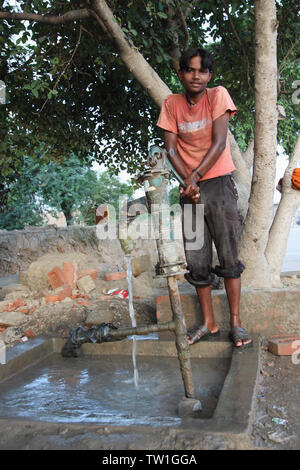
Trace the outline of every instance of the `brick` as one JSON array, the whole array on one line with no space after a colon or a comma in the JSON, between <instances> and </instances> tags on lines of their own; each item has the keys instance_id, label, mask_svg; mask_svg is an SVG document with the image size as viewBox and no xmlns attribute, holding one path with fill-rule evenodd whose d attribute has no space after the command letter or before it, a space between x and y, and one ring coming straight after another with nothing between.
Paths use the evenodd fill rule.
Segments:
<instances>
[{"instance_id":1,"label":"brick","mask_svg":"<svg viewBox=\"0 0 300 470\"><path fill-rule=\"evenodd\" d=\"M98 275L98 270L96 269L86 269L84 270L79 272L78 276L78 280L83 277L88 275L92 277L92 279L96 279Z\"/></svg>"},{"instance_id":2,"label":"brick","mask_svg":"<svg viewBox=\"0 0 300 470\"><path fill-rule=\"evenodd\" d=\"M50 285L53 289L64 286L66 284L63 272L62 271L59 267L54 267L48 274L48 281Z\"/></svg>"},{"instance_id":3,"label":"brick","mask_svg":"<svg viewBox=\"0 0 300 470\"><path fill-rule=\"evenodd\" d=\"M65 286L67 287L62 288L57 294L59 301L63 301L66 297L71 297L72 293L72 288L69 286Z\"/></svg>"},{"instance_id":4,"label":"brick","mask_svg":"<svg viewBox=\"0 0 300 470\"><path fill-rule=\"evenodd\" d=\"M17 310L20 312L24 314L28 314L28 310L26 307L25 309Z\"/></svg>"},{"instance_id":5,"label":"brick","mask_svg":"<svg viewBox=\"0 0 300 470\"><path fill-rule=\"evenodd\" d=\"M10 312L14 311L18 308L24 305L25 305L24 300L21 298L19 298L14 301L15 302L10 303L4 307L3 311L6 312Z\"/></svg>"},{"instance_id":6,"label":"brick","mask_svg":"<svg viewBox=\"0 0 300 470\"><path fill-rule=\"evenodd\" d=\"M110 301L112 300L110 295L103 295L101 296L97 296L97 300L106 301Z\"/></svg>"},{"instance_id":7,"label":"brick","mask_svg":"<svg viewBox=\"0 0 300 470\"><path fill-rule=\"evenodd\" d=\"M82 300L78 300L77 302L79 305L88 306L92 306L92 303L86 300L87 301Z\"/></svg>"},{"instance_id":8,"label":"brick","mask_svg":"<svg viewBox=\"0 0 300 470\"><path fill-rule=\"evenodd\" d=\"M29 338L31 338L31 339L37 336L37 334L34 330L30 329L29 329L25 331L25 335Z\"/></svg>"},{"instance_id":9,"label":"brick","mask_svg":"<svg viewBox=\"0 0 300 470\"><path fill-rule=\"evenodd\" d=\"M127 278L127 271L121 271L119 272L106 274L104 277L104 280L107 281L113 281L122 279Z\"/></svg>"},{"instance_id":10,"label":"brick","mask_svg":"<svg viewBox=\"0 0 300 470\"><path fill-rule=\"evenodd\" d=\"M82 294L78 293L80 294L73 294L71 297L71 299L82 298L91 299L91 296L86 294Z\"/></svg>"},{"instance_id":11,"label":"brick","mask_svg":"<svg viewBox=\"0 0 300 470\"><path fill-rule=\"evenodd\" d=\"M65 284L69 285L72 289L75 288L77 279L78 269L77 264L73 262L64 262L63 264L63 268L62 270L65 281Z\"/></svg>"},{"instance_id":12,"label":"brick","mask_svg":"<svg viewBox=\"0 0 300 470\"><path fill-rule=\"evenodd\" d=\"M50 296L46 296L45 299L46 303L51 303L59 301L59 299L58 295L48 295Z\"/></svg>"},{"instance_id":13,"label":"brick","mask_svg":"<svg viewBox=\"0 0 300 470\"><path fill-rule=\"evenodd\" d=\"M282 334L280 335L274 335L268 339L268 350L272 353L279 356L289 356L293 355L300 344L300 337L294 334ZM295 341L299 342L295 349Z\"/></svg>"}]
</instances>

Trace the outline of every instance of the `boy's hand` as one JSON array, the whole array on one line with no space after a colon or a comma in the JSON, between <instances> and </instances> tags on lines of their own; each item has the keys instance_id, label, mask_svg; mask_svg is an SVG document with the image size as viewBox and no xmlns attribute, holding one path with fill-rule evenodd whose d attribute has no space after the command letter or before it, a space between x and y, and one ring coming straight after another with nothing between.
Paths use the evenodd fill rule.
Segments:
<instances>
[{"instance_id":1,"label":"boy's hand","mask_svg":"<svg viewBox=\"0 0 300 470\"><path fill-rule=\"evenodd\" d=\"M185 180L186 186L185 190L181 185L180 188L180 193L181 195L186 197L193 203L197 203L200 195L200 190L198 185L197 184L197 178L194 174L190 174Z\"/></svg>"}]
</instances>

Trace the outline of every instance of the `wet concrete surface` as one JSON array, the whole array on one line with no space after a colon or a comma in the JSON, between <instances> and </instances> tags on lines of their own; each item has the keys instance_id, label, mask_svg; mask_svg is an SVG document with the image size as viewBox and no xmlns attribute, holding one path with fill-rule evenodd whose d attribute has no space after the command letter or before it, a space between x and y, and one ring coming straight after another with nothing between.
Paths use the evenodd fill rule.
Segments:
<instances>
[{"instance_id":1,"label":"wet concrete surface","mask_svg":"<svg viewBox=\"0 0 300 470\"><path fill-rule=\"evenodd\" d=\"M5 274L0 272L0 288L13 284L17 284L18 282L19 275L18 274L6 275Z\"/></svg>"},{"instance_id":2,"label":"wet concrete surface","mask_svg":"<svg viewBox=\"0 0 300 470\"><path fill-rule=\"evenodd\" d=\"M61 449L78 450L93 449L97 450L168 449L195 450L208 449L249 449L249 434L253 400L257 379L258 353L258 338L255 338L253 347L246 352L233 350L228 340L212 338L191 348L193 373L197 392L201 400L203 408L196 418L178 418L177 410L184 393L184 389L175 350L169 346L174 342L160 341L138 341L140 353L137 358L140 375L140 391L134 389L133 370L130 352L130 341L110 343L83 345L83 358L62 358L59 353L64 343L60 338L47 338L36 338L27 343L18 345L8 351L8 362L0 368L2 379L0 386L0 449ZM93 354L86 354L92 350Z\"/></svg>"},{"instance_id":3,"label":"wet concrete surface","mask_svg":"<svg viewBox=\"0 0 300 470\"><path fill-rule=\"evenodd\" d=\"M177 358L139 356L137 362L139 374L138 391L134 386L131 356L113 356L69 358L63 358L58 354L52 354L35 366L27 368L22 372L6 380L0 385L0 418L21 418L61 423L101 423L123 425L173 426L182 423L177 414L178 403L185 394ZM209 419L215 410L220 393L231 362L230 358L206 358L191 360L197 395L201 401L203 408L201 419Z\"/></svg>"}]
</instances>

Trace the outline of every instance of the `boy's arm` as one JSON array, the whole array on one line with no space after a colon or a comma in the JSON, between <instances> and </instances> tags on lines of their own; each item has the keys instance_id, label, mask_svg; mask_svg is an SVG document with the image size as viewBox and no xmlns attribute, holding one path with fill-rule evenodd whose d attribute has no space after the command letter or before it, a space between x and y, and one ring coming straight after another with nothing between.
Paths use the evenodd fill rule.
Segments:
<instances>
[{"instance_id":1,"label":"boy's arm","mask_svg":"<svg viewBox=\"0 0 300 470\"><path fill-rule=\"evenodd\" d=\"M203 177L207 172L216 162L224 150L226 146L226 142L228 129L229 117L229 112L227 111L220 117L213 121L212 134L212 144L208 151L204 157L201 163L196 169ZM200 180L199 175L196 181ZM192 173L195 174L197 175L197 173ZM190 177L186 178L189 179Z\"/></svg>"},{"instance_id":2,"label":"boy's arm","mask_svg":"<svg viewBox=\"0 0 300 470\"><path fill-rule=\"evenodd\" d=\"M177 151L177 134L165 130L164 133L164 139L165 147L168 153L168 157L173 166L179 175L184 181L188 175L180 157Z\"/></svg>"},{"instance_id":3,"label":"boy's arm","mask_svg":"<svg viewBox=\"0 0 300 470\"><path fill-rule=\"evenodd\" d=\"M164 137L165 147L168 153L168 157L176 171L187 184L185 191L182 191L183 187L181 190L181 193L194 201L195 199L197 200L199 196L199 188L197 184L197 178L193 172L190 176L187 172L183 164L182 160L177 151L177 134L164 130Z\"/></svg>"}]
</instances>

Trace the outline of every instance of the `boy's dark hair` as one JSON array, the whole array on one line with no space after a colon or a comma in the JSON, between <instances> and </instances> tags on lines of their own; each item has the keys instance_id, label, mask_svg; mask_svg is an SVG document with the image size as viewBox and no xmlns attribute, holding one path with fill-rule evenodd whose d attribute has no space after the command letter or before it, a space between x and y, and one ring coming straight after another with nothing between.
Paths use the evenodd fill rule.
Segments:
<instances>
[{"instance_id":1,"label":"boy's dark hair","mask_svg":"<svg viewBox=\"0 0 300 470\"><path fill-rule=\"evenodd\" d=\"M191 47L182 53L179 64L179 70L184 71L182 70L187 70L189 67L190 61L193 57L200 56L202 59L202 71L209 70L209 72L212 72L213 66L213 58L212 54L208 51L204 49Z\"/></svg>"}]
</instances>

